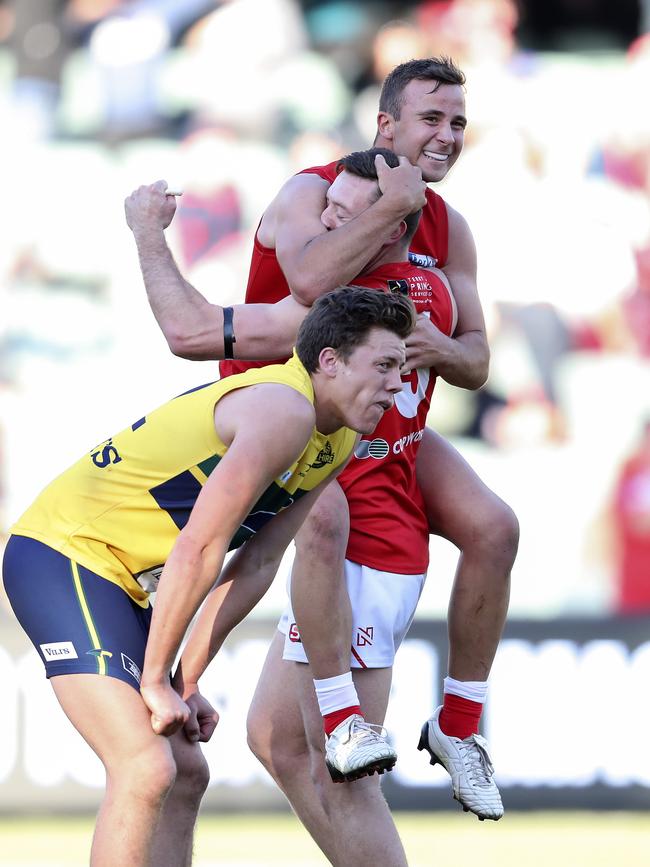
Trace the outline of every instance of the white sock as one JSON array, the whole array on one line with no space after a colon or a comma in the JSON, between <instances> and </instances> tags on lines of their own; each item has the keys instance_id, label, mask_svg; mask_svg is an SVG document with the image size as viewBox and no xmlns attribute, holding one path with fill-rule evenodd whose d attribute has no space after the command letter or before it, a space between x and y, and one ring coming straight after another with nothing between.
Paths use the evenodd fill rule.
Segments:
<instances>
[{"instance_id":1,"label":"white sock","mask_svg":"<svg viewBox=\"0 0 650 867\"><path fill-rule=\"evenodd\" d=\"M487 696L488 686L488 682L472 681L460 681L447 676L443 682L443 693L450 693L478 703L484 704Z\"/></svg>"},{"instance_id":2,"label":"white sock","mask_svg":"<svg viewBox=\"0 0 650 867\"><path fill-rule=\"evenodd\" d=\"M320 710L322 716L350 706L356 706L360 704L350 671L337 676L324 679L314 679L313 681Z\"/></svg>"}]
</instances>

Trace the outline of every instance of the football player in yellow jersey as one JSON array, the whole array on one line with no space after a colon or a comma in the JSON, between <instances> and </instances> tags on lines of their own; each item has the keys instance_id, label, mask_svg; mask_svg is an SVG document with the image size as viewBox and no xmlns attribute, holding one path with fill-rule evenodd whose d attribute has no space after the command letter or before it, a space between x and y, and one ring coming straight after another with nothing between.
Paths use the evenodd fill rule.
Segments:
<instances>
[{"instance_id":1,"label":"football player in yellow jersey","mask_svg":"<svg viewBox=\"0 0 650 867\"><path fill-rule=\"evenodd\" d=\"M323 297L313 307L300 328L294 357L285 365L270 366L198 388L169 402L97 447L48 486L14 526L3 559L3 581L13 609L41 657L63 710L106 767L107 791L99 813L91 853L91 865L178 867L191 863L193 827L209 773L197 741L209 739L218 720L215 712L197 692L184 702L171 685L171 669L188 626L219 575L227 550L241 545L224 577L236 575L239 553L246 570L277 564L319 493L346 463L358 433L370 433L402 387L400 369L405 359L404 341L415 325L414 307L404 296L345 287ZM193 627L193 642L209 660L214 653L209 610ZM153 616L146 597L160 575ZM229 611L233 625L249 612Z\"/></svg>"}]
</instances>

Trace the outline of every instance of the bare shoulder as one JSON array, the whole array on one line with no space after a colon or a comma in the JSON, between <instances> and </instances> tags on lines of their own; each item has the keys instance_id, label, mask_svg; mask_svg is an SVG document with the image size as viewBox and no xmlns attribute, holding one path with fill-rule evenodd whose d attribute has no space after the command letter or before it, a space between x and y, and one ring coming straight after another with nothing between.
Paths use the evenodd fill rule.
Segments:
<instances>
[{"instance_id":1,"label":"bare shoulder","mask_svg":"<svg viewBox=\"0 0 650 867\"><path fill-rule=\"evenodd\" d=\"M258 231L258 239L264 246L275 247L277 226L279 222L289 219L301 221L306 214L320 217L326 202L326 194L329 184L326 180L315 174L297 174L288 179L283 185L264 213Z\"/></svg>"},{"instance_id":2,"label":"bare shoulder","mask_svg":"<svg viewBox=\"0 0 650 867\"><path fill-rule=\"evenodd\" d=\"M315 423L315 411L313 405L307 397L290 386L280 383L259 383L228 393L216 404L214 416L217 432L224 443L229 444L237 433L246 432L250 435L264 437L266 441L300 439L309 434Z\"/></svg>"},{"instance_id":3,"label":"bare shoulder","mask_svg":"<svg viewBox=\"0 0 650 867\"><path fill-rule=\"evenodd\" d=\"M326 193L330 185L327 181L316 174L308 173L295 175L284 184L274 201L278 209L302 207L308 205L313 207L317 205L319 209L319 216L326 200Z\"/></svg>"}]
</instances>

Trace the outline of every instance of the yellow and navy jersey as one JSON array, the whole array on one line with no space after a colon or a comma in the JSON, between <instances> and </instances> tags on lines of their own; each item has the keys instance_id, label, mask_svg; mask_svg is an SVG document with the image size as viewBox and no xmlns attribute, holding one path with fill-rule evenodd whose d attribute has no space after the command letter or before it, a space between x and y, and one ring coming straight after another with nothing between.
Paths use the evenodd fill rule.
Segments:
<instances>
[{"instance_id":1,"label":"yellow and navy jersey","mask_svg":"<svg viewBox=\"0 0 650 867\"><path fill-rule=\"evenodd\" d=\"M203 484L228 449L214 430L214 408L219 399L235 389L261 383L283 383L315 401L310 377L295 354L286 364L269 366L198 387L176 397L103 442L53 481L11 529L11 533L38 539L88 569L122 586L135 601L146 607L148 594L135 579L141 574L163 566L181 529L185 526ZM345 427L326 437L315 429L300 458L265 490L230 542L230 550L240 546L280 511L319 484L347 459L357 434Z\"/></svg>"}]
</instances>

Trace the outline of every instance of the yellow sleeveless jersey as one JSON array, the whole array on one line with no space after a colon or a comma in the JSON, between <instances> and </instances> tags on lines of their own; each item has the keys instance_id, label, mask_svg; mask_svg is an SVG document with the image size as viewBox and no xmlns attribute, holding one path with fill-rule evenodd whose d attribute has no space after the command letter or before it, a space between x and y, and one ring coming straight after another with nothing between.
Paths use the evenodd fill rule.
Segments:
<instances>
[{"instance_id":1,"label":"yellow sleeveless jersey","mask_svg":"<svg viewBox=\"0 0 650 867\"><path fill-rule=\"evenodd\" d=\"M278 383L288 385L314 402L314 393L310 377L296 355L284 365L272 365L201 386L171 400L102 443L52 482L11 529L12 533L37 539L106 579L121 585L134 600L146 608L148 594L136 580L141 574L162 568L181 529L185 526L203 483L228 449L214 430L214 407L221 397L238 388L259 383ZM267 488L231 541L230 550L240 546L279 512L330 475L348 457L357 434L345 427L326 437L315 429L301 457Z\"/></svg>"}]
</instances>

